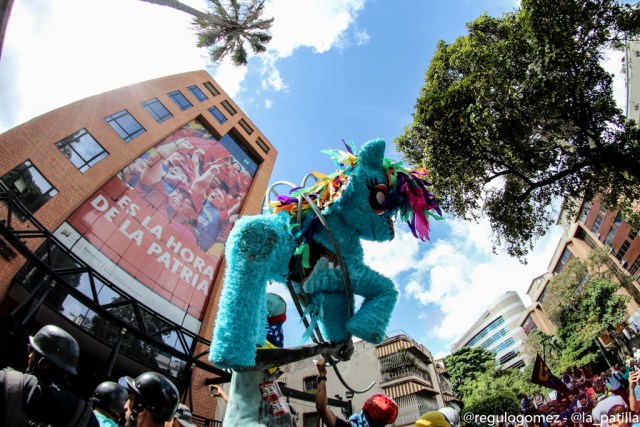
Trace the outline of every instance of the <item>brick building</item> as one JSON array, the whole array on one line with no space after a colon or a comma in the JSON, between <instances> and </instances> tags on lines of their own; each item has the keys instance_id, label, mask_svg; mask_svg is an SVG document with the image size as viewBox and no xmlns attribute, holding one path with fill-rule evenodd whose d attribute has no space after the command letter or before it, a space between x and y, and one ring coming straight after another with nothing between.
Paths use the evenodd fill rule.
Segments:
<instances>
[{"instance_id":1,"label":"brick building","mask_svg":"<svg viewBox=\"0 0 640 427\"><path fill-rule=\"evenodd\" d=\"M229 373L209 364L207 357L224 268L223 251L227 234L238 215L259 213L278 151L206 71L195 71L147 81L99 94L51 111L0 135L0 269L0 310L3 348L20 344L26 335L46 323L60 324L77 338L81 347L80 374L73 385L85 396L99 381L154 370L170 376L193 405L195 414L212 420L216 409L204 383L228 381ZM3 354L3 364L22 368L27 355L21 349Z\"/></svg>"}]
</instances>

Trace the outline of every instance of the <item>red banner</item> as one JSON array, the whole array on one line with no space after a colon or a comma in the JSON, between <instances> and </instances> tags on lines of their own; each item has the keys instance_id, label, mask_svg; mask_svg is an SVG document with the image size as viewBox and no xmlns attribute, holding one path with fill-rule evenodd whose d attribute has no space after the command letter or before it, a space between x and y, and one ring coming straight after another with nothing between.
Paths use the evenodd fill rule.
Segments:
<instances>
[{"instance_id":1,"label":"red banner","mask_svg":"<svg viewBox=\"0 0 640 427\"><path fill-rule=\"evenodd\" d=\"M218 270L226 239L251 184L252 176L232 154L235 141L230 136L218 141L197 121L193 121L140 156L109 181L68 218L68 222L93 245L138 281L198 319L202 318L213 280Z\"/></svg>"}]
</instances>

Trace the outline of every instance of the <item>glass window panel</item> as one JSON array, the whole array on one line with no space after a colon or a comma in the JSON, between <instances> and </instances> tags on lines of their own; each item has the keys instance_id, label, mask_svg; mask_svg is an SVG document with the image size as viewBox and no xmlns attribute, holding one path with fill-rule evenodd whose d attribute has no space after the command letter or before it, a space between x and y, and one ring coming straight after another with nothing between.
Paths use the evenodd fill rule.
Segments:
<instances>
[{"instance_id":1,"label":"glass window panel","mask_svg":"<svg viewBox=\"0 0 640 427\"><path fill-rule=\"evenodd\" d=\"M65 156L83 173L100 160L109 155L104 149L91 135L86 129L82 129L59 142L56 145Z\"/></svg>"},{"instance_id":2,"label":"glass window panel","mask_svg":"<svg viewBox=\"0 0 640 427\"><path fill-rule=\"evenodd\" d=\"M204 82L203 84L212 95L215 96L219 95L221 93L209 82Z\"/></svg>"},{"instance_id":3,"label":"glass window panel","mask_svg":"<svg viewBox=\"0 0 640 427\"><path fill-rule=\"evenodd\" d=\"M105 119L110 126L127 142L129 142L146 131L126 109L110 116Z\"/></svg>"},{"instance_id":4,"label":"glass window panel","mask_svg":"<svg viewBox=\"0 0 640 427\"><path fill-rule=\"evenodd\" d=\"M221 111L216 107L214 106L208 109L208 110L212 115L218 122L220 124L226 123L227 119Z\"/></svg>"},{"instance_id":5,"label":"glass window panel","mask_svg":"<svg viewBox=\"0 0 640 427\"><path fill-rule=\"evenodd\" d=\"M192 107L192 105L186 98L179 90L175 90L177 91L170 92L168 95L176 104L182 111L186 110Z\"/></svg>"},{"instance_id":6,"label":"glass window panel","mask_svg":"<svg viewBox=\"0 0 640 427\"><path fill-rule=\"evenodd\" d=\"M202 92L200 88L195 85L192 85L187 88L196 98L200 102L202 102L208 99L206 95Z\"/></svg>"},{"instance_id":7,"label":"glass window panel","mask_svg":"<svg viewBox=\"0 0 640 427\"><path fill-rule=\"evenodd\" d=\"M151 99L142 103L143 106L158 123L161 123L167 120L173 116L171 112L156 98Z\"/></svg>"},{"instance_id":8,"label":"glass window panel","mask_svg":"<svg viewBox=\"0 0 640 427\"><path fill-rule=\"evenodd\" d=\"M57 190L40 173L31 162L27 160L0 178L1 181L15 193L19 199L30 212L34 213L51 198L57 194ZM16 215L22 220L24 220L24 216L21 212L15 211Z\"/></svg>"}]
</instances>

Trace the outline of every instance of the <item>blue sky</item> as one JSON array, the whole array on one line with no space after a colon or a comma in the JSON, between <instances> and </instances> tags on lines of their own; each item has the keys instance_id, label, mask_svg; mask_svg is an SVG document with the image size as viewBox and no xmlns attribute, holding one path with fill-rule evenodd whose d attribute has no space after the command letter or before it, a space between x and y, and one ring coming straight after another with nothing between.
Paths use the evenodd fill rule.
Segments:
<instances>
[{"instance_id":1,"label":"blue sky","mask_svg":"<svg viewBox=\"0 0 640 427\"><path fill-rule=\"evenodd\" d=\"M297 183L309 171L333 172L333 163L319 150L341 147L341 139L352 141L358 146L375 137L387 140L387 157L399 159L392 142L412 120L412 112L438 39L449 42L466 33L465 23L485 12L496 17L516 6L512 0L401 0L268 0L265 16L274 16L273 39L266 54L251 58L247 68L208 64L206 51L196 48L188 14L134 0L16 0L8 27L0 67L0 132L73 101L125 85L178 72L205 69L228 91L280 152L271 181L285 180ZM523 296L533 278L545 272L560 236L557 228L538 242L525 267L505 254L492 255L489 226L484 222L471 223L448 219L433 224L432 242L423 243L411 237L405 226L398 225L398 236L392 244L365 244L367 263L393 279L401 294L388 331L404 331L438 355L447 354L451 345L491 302L508 290L516 290ZM285 344L296 345L303 331L291 303ZM187 0L188 4L204 9L204 0Z\"/></svg>"}]
</instances>

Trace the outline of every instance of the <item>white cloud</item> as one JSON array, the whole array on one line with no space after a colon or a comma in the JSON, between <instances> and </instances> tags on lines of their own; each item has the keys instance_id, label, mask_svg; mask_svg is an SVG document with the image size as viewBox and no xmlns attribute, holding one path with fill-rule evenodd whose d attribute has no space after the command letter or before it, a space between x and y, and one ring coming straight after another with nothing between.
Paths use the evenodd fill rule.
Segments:
<instances>
[{"instance_id":1,"label":"white cloud","mask_svg":"<svg viewBox=\"0 0 640 427\"><path fill-rule=\"evenodd\" d=\"M2 92L8 87L12 88L16 98L9 100L14 112L8 116L2 116L0 126L4 130L46 112L82 98L126 85L162 76L206 68L207 52L195 46L195 36L190 29L190 16L176 10L139 1L123 0L64 0L53 2L46 0L33 0L29 2L15 2L8 25L0 68ZM192 0L194 6L204 8L204 0Z\"/></svg>"},{"instance_id":2,"label":"white cloud","mask_svg":"<svg viewBox=\"0 0 640 427\"><path fill-rule=\"evenodd\" d=\"M336 45L344 33L353 22L358 13L364 6L364 0L273 0L266 5L264 15L276 17L271 31L273 38L268 48L281 58L289 57L297 47L308 47L319 53L326 52Z\"/></svg>"},{"instance_id":3,"label":"white cloud","mask_svg":"<svg viewBox=\"0 0 640 427\"><path fill-rule=\"evenodd\" d=\"M526 305L531 302L525 292L534 278L545 272L561 235L561 230L557 227L540 240L527 258L528 264L524 265L505 254L492 254L491 230L486 220L479 223L448 219L443 222L434 223L433 227L450 227L451 233L446 240L438 240L430 244L423 243L413 237L409 231L399 227L397 235L393 242L379 243L363 242L366 264L391 278L400 288L403 298L413 298L423 305L441 311L443 318L439 325L429 324L425 320L433 316L418 314L418 319L424 320L427 334L445 340L454 341L500 296L510 290L518 291Z\"/></svg>"},{"instance_id":4,"label":"white cloud","mask_svg":"<svg viewBox=\"0 0 640 427\"><path fill-rule=\"evenodd\" d=\"M265 99L264 104L264 106L267 110L268 109L272 108L273 104L273 100L269 99Z\"/></svg>"}]
</instances>

